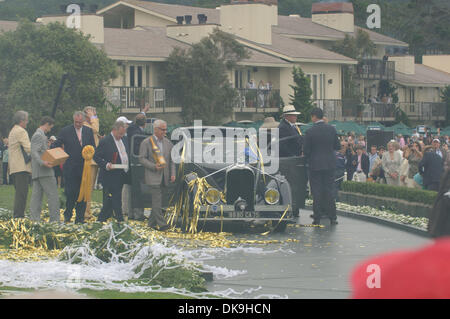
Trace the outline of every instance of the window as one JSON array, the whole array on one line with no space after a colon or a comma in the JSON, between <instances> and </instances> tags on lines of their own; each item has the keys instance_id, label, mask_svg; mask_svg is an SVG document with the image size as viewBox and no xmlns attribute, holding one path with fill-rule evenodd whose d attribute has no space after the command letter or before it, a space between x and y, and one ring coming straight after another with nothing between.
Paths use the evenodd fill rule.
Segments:
<instances>
[{"instance_id":1,"label":"window","mask_svg":"<svg viewBox=\"0 0 450 319\"><path fill-rule=\"evenodd\" d=\"M137 71L137 85L138 87L142 87L142 81L143 73L142 75L143 71L142 73L143 69L142 66L138 66L137 69L138 73Z\"/></svg>"},{"instance_id":2,"label":"window","mask_svg":"<svg viewBox=\"0 0 450 319\"><path fill-rule=\"evenodd\" d=\"M319 74L307 74L306 76L310 81L312 93L312 99L314 100L321 99L325 99L326 79L324 72Z\"/></svg>"},{"instance_id":3,"label":"window","mask_svg":"<svg viewBox=\"0 0 450 319\"><path fill-rule=\"evenodd\" d=\"M134 66L130 66L130 71L129 75L130 83L130 87L134 87L135 85L135 68Z\"/></svg>"},{"instance_id":4,"label":"window","mask_svg":"<svg viewBox=\"0 0 450 319\"><path fill-rule=\"evenodd\" d=\"M235 74L234 84L235 88L242 88L246 87L246 84L243 83L243 74L242 70L235 70Z\"/></svg>"}]
</instances>

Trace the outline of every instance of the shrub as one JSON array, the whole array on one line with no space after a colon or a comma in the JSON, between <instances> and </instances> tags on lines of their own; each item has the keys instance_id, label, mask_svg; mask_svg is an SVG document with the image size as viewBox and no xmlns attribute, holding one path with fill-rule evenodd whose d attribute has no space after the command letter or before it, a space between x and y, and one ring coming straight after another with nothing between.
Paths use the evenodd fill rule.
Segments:
<instances>
[{"instance_id":1,"label":"shrub","mask_svg":"<svg viewBox=\"0 0 450 319\"><path fill-rule=\"evenodd\" d=\"M358 193L383 197L393 198L405 200L410 202L426 204L427 205L433 205L437 195L437 192L418 189L409 188L402 186L395 186L383 184L371 183L365 183L348 181L344 181L341 187L342 191L349 192Z\"/></svg>"}]
</instances>

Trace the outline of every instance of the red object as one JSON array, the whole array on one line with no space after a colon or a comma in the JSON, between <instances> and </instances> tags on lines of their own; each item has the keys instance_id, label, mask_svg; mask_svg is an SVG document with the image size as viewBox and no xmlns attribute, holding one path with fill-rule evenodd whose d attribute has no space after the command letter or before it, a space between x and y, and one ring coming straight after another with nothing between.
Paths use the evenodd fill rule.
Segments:
<instances>
[{"instance_id":1,"label":"red object","mask_svg":"<svg viewBox=\"0 0 450 319\"><path fill-rule=\"evenodd\" d=\"M386 254L365 261L354 269L351 278L353 293L352 298L359 299L446 299L450 298L450 237L445 237L435 241L434 243L418 250L400 251ZM380 274L379 280L380 288L368 288L368 282L369 275L373 279L374 272L373 269L368 271L369 265L375 265L379 266ZM372 284L375 282L369 280Z\"/></svg>"},{"instance_id":2,"label":"red object","mask_svg":"<svg viewBox=\"0 0 450 319\"><path fill-rule=\"evenodd\" d=\"M312 6L312 14L323 13L352 13L354 12L353 5L351 2L333 2L331 3L313 3Z\"/></svg>"},{"instance_id":3,"label":"red object","mask_svg":"<svg viewBox=\"0 0 450 319\"><path fill-rule=\"evenodd\" d=\"M114 152L113 155L113 157L112 164L116 164L117 158L118 156L118 152Z\"/></svg>"}]
</instances>

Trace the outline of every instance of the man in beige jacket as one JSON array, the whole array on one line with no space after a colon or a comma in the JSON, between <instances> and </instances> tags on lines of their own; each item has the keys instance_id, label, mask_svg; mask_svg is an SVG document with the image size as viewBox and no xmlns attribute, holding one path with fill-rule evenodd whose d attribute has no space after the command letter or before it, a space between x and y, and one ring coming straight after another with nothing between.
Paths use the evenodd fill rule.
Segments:
<instances>
[{"instance_id":1,"label":"man in beige jacket","mask_svg":"<svg viewBox=\"0 0 450 319\"><path fill-rule=\"evenodd\" d=\"M154 135L146 139L141 143L140 148L139 157L140 163L144 166L145 170L144 182L148 187L151 196L152 206L152 211L148 223L148 227L157 228L162 231L168 230L169 226L163 216L162 211L163 193L167 191L167 186L169 186L169 181L174 184L176 176L176 170L175 165L171 158L171 151L173 146L169 139L165 137L167 130L167 123L162 120L156 120L153 125L154 129ZM162 166L154 161L152 144L150 140L151 138L159 149L165 160L168 165Z\"/></svg>"},{"instance_id":2,"label":"man in beige jacket","mask_svg":"<svg viewBox=\"0 0 450 319\"><path fill-rule=\"evenodd\" d=\"M31 151L31 145L28 133L25 129L27 127L28 119L28 113L24 111L17 111L13 117L14 125L8 136L9 144L9 165L10 173L14 183L15 188L15 192L13 216L15 218L23 218L25 211L30 180L31 170L31 160L26 164L22 150L27 154L30 155Z\"/></svg>"}]
</instances>

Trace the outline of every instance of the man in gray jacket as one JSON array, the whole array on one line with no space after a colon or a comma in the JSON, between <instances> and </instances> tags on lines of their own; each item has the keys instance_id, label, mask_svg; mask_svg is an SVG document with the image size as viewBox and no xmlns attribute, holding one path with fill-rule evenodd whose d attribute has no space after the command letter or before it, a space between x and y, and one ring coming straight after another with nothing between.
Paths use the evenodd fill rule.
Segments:
<instances>
[{"instance_id":1,"label":"man in gray jacket","mask_svg":"<svg viewBox=\"0 0 450 319\"><path fill-rule=\"evenodd\" d=\"M147 226L154 228L158 226L161 231L167 230L169 227L162 215L162 196L170 182L175 182L175 165L171 158L172 143L165 137L167 130L167 125L165 121L161 120L156 120L153 125L154 127L154 135L149 138L147 138L141 143L139 156L140 162L145 167L145 184L149 186L152 203L152 212ZM152 139L159 149L167 164L163 167L156 163L153 157L153 152L152 145L150 138Z\"/></svg>"},{"instance_id":2,"label":"man in gray jacket","mask_svg":"<svg viewBox=\"0 0 450 319\"><path fill-rule=\"evenodd\" d=\"M50 222L60 222L60 208L59 199L55 175L51 163L42 160L41 157L44 152L49 148L46 133L50 132L54 124L53 118L46 116L41 119L40 126L36 131L32 137L31 142L32 172L32 193L30 207L31 219L34 221L40 221L43 193L45 192L48 202L50 218Z\"/></svg>"}]
</instances>

